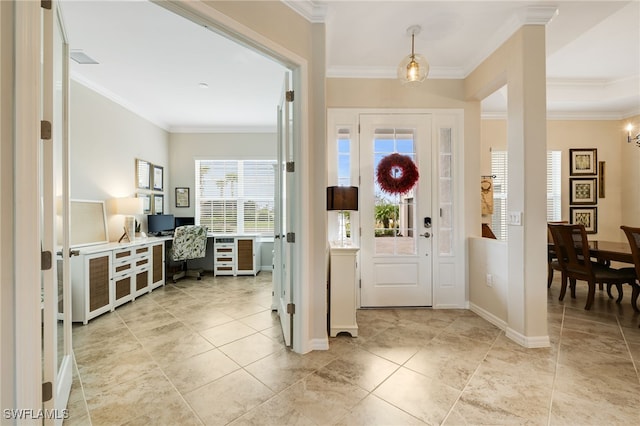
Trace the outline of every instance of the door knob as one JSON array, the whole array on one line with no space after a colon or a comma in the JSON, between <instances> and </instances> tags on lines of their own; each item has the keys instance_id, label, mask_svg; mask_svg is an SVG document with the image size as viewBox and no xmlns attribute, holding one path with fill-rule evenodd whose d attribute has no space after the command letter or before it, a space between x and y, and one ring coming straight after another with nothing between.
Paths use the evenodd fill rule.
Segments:
<instances>
[{"instance_id":1,"label":"door knob","mask_svg":"<svg viewBox=\"0 0 640 426\"><path fill-rule=\"evenodd\" d=\"M420 236L422 236L426 238L430 238L431 234L428 232L423 233L425 234L420 234Z\"/></svg>"}]
</instances>

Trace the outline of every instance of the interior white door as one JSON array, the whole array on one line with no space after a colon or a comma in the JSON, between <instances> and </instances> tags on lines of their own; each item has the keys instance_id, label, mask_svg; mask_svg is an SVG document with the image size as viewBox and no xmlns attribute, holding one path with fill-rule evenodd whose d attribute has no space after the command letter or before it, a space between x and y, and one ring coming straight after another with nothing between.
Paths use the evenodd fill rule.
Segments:
<instances>
[{"instance_id":1,"label":"interior white door","mask_svg":"<svg viewBox=\"0 0 640 426\"><path fill-rule=\"evenodd\" d=\"M432 215L431 136L431 116L427 114L361 114L360 119L360 162L361 184L360 188L361 218L361 307L374 307L432 306L432 258L431 219ZM409 157L417 165L420 176L415 186L407 194L384 193L376 178L376 169L381 160L392 153L398 153ZM402 168L392 167L390 174L396 179L402 181Z\"/></svg>"},{"instance_id":2,"label":"interior white door","mask_svg":"<svg viewBox=\"0 0 640 426\"><path fill-rule=\"evenodd\" d=\"M287 163L291 161L293 150L291 135L293 117L287 95L290 89L291 74L285 73L281 102L278 106L278 136L277 155L275 215L273 282L274 282L274 301L279 317L286 346L292 347L293 343L293 316L289 309L293 302L292 270L292 254L290 245L287 241L287 232L290 228L291 210L291 198L288 194L292 187L291 182L292 176L287 170Z\"/></svg>"},{"instance_id":3,"label":"interior white door","mask_svg":"<svg viewBox=\"0 0 640 426\"><path fill-rule=\"evenodd\" d=\"M43 9L43 119L51 123L51 137L42 136L42 159L43 169L41 186L43 194L42 211L42 250L51 254L50 268L43 271L42 293L43 329L43 380L48 394L43 398L44 424L61 425L65 416L63 410L67 404L72 382L71 301L69 266L70 247L69 228L69 149L68 126L68 100L69 84L68 61L69 51L59 3L54 1L50 10Z\"/></svg>"}]
</instances>

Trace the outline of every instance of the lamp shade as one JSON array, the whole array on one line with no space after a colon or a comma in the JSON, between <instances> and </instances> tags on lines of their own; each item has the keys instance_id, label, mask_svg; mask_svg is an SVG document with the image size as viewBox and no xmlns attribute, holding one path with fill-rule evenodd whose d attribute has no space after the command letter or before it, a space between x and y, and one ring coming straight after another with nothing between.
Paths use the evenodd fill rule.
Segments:
<instances>
[{"instance_id":1,"label":"lamp shade","mask_svg":"<svg viewBox=\"0 0 640 426\"><path fill-rule=\"evenodd\" d=\"M352 186L333 186L331 187L327 187L327 211L338 210L343 211L345 210L358 211L358 187Z\"/></svg>"},{"instance_id":2,"label":"lamp shade","mask_svg":"<svg viewBox=\"0 0 640 426\"><path fill-rule=\"evenodd\" d=\"M131 197L129 198L120 198L116 200L116 210L117 214L126 215L137 215L143 213L143 198L138 198Z\"/></svg>"}]
</instances>

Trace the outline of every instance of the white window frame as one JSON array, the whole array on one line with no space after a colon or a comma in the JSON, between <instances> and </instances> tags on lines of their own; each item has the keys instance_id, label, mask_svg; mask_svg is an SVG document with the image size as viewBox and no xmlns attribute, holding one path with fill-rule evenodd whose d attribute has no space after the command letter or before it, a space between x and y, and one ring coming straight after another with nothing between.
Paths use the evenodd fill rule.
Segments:
<instances>
[{"instance_id":1,"label":"white window frame","mask_svg":"<svg viewBox=\"0 0 640 426\"><path fill-rule=\"evenodd\" d=\"M229 202L236 205L236 217L235 224L222 223L222 229L209 229L210 232L218 233L241 234L249 233L259 235L263 237L272 237L274 232L275 183L275 160L244 160L210 159L197 159L194 164L195 170L195 220L197 224L201 224L203 215L201 208L201 203L206 201ZM270 204L270 213L268 222L271 226L262 231L254 229L246 230L244 217L245 205L249 202L257 202ZM207 164L216 169L231 170L237 175L234 191L230 194L223 187L221 195L203 195L207 193L212 194L220 189L215 183L221 179L201 176L202 168ZM265 166L266 175L261 175L261 181L252 181L245 172L251 162ZM248 196L248 185L256 184L255 189L261 189L268 188L268 192L260 196ZM209 186L209 191L202 192L202 184ZM264 178L268 179L268 185L263 186Z\"/></svg>"}]
</instances>

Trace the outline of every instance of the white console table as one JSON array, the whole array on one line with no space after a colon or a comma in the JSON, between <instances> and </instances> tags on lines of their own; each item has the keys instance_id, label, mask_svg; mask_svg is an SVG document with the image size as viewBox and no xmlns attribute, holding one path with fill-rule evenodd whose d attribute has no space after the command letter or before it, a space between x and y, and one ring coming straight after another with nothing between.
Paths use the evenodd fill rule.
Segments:
<instances>
[{"instance_id":1,"label":"white console table","mask_svg":"<svg viewBox=\"0 0 640 426\"><path fill-rule=\"evenodd\" d=\"M77 248L80 254L71 258L72 310L72 321L86 324L91 319L106 312L112 311L118 306L149 292L165 283L165 257L164 242L172 237L137 239L131 242L102 244Z\"/></svg>"},{"instance_id":2,"label":"white console table","mask_svg":"<svg viewBox=\"0 0 640 426\"><path fill-rule=\"evenodd\" d=\"M351 246L344 247L338 246L331 246L330 251L330 280L329 289L330 297L329 314L330 336L334 337L341 332L347 332L353 337L357 337L358 331L358 326L356 320L356 308L357 276L356 278L357 265L356 261L359 248Z\"/></svg>"}]
</instances>

